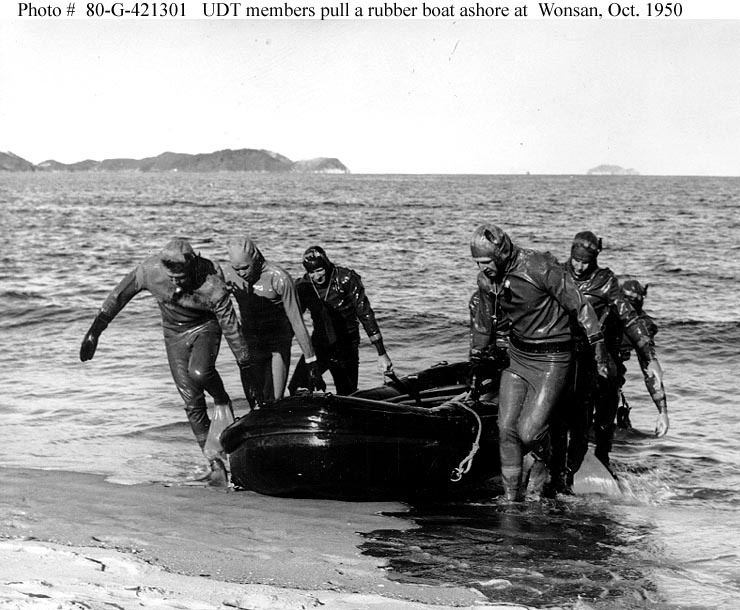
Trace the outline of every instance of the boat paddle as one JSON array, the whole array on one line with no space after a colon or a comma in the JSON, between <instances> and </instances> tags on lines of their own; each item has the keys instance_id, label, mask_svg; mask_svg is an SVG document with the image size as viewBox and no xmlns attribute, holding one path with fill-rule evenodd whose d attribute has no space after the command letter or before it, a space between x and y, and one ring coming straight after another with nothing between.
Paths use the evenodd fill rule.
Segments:
<instances>
[{"instance_id":1,"label":"boat paddle","mask_svg":"<svg viewBox=\"0 0 740 610\"><path fill-rule=\"evenodd\" d=\"M393 369L389 369L384 372L384 375L399 386L399 388L414 399L418 407L423 407L420 394L416 389L412 387L412 384L408 384L404 382L398 377Z\"/></svg>"}]
</instances>

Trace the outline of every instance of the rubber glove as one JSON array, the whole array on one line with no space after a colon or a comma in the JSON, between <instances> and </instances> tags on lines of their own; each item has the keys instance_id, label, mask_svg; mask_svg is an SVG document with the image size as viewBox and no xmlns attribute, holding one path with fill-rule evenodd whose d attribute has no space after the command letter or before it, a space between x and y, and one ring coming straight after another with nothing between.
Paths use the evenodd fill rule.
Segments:
<instances>
[{"instance_id":1,"label":"rubber glove","mask_svg":"<svg viewBox=\"0 0 740 610\"><path fill-rule=\"evenodd\" d=\"M662 369L657 359L652 359L645 368L644 377L646 386L659 412L655 427L655 433L656 437L662 437L667 433L669 426L669 422L666 397L663 381L663 374Z\"/></svg>"},{"instance_id":2,"label":"rubber glove","mask_svg":"<svg viewBox=\"0 0 740 610\"><path fill-rule=\"evenodd\" d=\"M662 410L658 415L656 420L655 429L655 436L658 438L665 436L668 431L669 427L669 419L668 415L667 410Z\"/></svg>"},{"instance_id":3,"label":"rubber glove","mask_svg":"<svg viewBox=\"0 0 740 610\"><path fill-rule=\"evenodd\" d=\"M258 383L257 377L255 372L253 363L250 360L238 361L238 363L243 390L246 398L249 404L252 409L260 409L264 404L264 398L262 388Z\"/></svg>"},{"instance_id":4,"label":"rubber glove","mask_svg":"<svg viewBox=\"0 0 740 610\"><path fill-rule=\"evenodd\" d=\"M306 364L308 369L309 383L309 391L326 391L326 385L321 375L317 361L314 361Z\"/></svg>"},{"instance_id":5,"label":"rubber glove","mask_svg":"<svg viewBox=\"0 0 740 610\"><path fill-rule=\"evenodd\" d=\"M386 372L394 370L393 369L392 361L391 361L387 354L383 354L378 356L378 368L382 375L385 375Z\"/></svg>"},{"instance_id":6,"label":"rubber glove","mask_svg":"<svg viewBox=\"0 0 740 610\"><path fill-rule=\"evenodd\" d=\"M482 365L484 361L484 354L482 350L474 348L470 349L470 355L469 359L471 364L475 367Z\"/></svg>"},{"instance_id":7,"label":"rubber glove","mask_svg":"<svg viewBox=\"0 0 740 610\"><path fill-rule=\"evenodd\" d=\"M102 332L108 325L108 323L99 313L94 320L90 328L83 339L80 350L80 360L84 362L92 359L96 351L99 337Z\"/></svg>"}]
</instances>

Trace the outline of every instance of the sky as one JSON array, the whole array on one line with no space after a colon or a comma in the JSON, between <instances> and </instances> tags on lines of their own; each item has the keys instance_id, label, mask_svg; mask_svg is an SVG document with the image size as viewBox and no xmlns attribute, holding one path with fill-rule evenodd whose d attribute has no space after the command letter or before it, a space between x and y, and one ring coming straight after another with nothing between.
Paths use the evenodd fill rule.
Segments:
<instances>
[{"instance_id":1,"label":"sky","mask_svg":"<svg viewBox=\"0 0 740 610\"><path fill-rule=\"evenodd\" d=\"M4 18L0 20L0 151L10 151L36 164L51 158L68 164L86 159L151 157L166 151L192 153L245 148L272 150L294 160L336 156L354 173L581 174L600 164L613 164L654 175L740 175L740 19L660 20L635 19L383 20L30 19Z\"/></svg>"}]
</instances>

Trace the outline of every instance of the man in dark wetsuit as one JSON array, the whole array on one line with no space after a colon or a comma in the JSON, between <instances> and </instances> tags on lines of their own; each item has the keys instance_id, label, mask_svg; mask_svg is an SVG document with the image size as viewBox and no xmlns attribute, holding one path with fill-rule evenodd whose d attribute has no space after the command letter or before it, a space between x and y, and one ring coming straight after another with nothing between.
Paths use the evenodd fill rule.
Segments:
<instances>
[{"instance_id":1,"label":"man in dark wetsuit","mask_svg":"<svg viewBox=\"0 0 740 610\"><path fill-rule=\"evenodd\" d=\"M654 338L658 331L658 327L654 319L644 311L644 300L647 294L648 285L642 286L639 281L632 279L623 282L621 286L623 295L631 305L644 324L650 337L651 345L655 347ZM624 386L626 369L624 364L630 357L634 349L638 355L638 360L647 387L652 397L655 393L655 386L649 374L646 362L640 356L640 352L635 347L629 336L625 333L622 338L619 353L620 358L619 367L619 387ZM658 394L658 401L654 401L658 410L658 415L655 428L657 437L668 432L669 424L665 394L664 391L662 397ZM629 414L630 408L622 394L623 404L617 408L617 427L622 428L631 428ZM662 434L657 433L662 430Z\"/></svg>"},{"instance_id":2,"label":"man in dark wetsuit","mask_svg":"<svg viewBox=\"0 0 740 610\"><path fill-rule=\"evenodd\" d=\"M245 393L250 401L253 390L250 376L248 347L238 326L238 319L219 269L210 261L197 255L187 240L177 238L170 241L160 253L149 257L123 278L108 296L83 340L80 351L80 359L84 362L93 358L100 334L132 298L142 290L148 290L155 298L160 310L166 351L172 376L185 405L186 414L199 446L204 449L210 425L204 391L211 395L217 405L228 405L231 409L231 402L215 365L223 332L240 368ZM225 466L217 455L206 455L212 469L207 480L214 485L227 485Z\"/></svg>"},{"instance_id":3,"label":"man in dark wetsuit","mask_svg":"<svg viewBox=\"0 0 740 610\"><path fill-rule=\"evenodd\" d=\"M257 382L262 388L264 400L282 399L286 387L292 340L294 334L303 353L303 357L308 369L312 389L321 384L313 347L302 317L293 279L282 267L266 260L255 244L247 238L237 238L228 243L229 265L224 268L225 280L238 305L242 331L247 341Z\"/></svg>"},{"instance_id":4,"label":"man in dark wetsuit","mask_svg":"<svg viewBox=\"0 0 740 610\"><path fill-rule=\"evenodd\" d=\"M480 270L477 278L481 297L489 311L496 312L499 307L510 324L508 355L510 362L502 374L499 395L499 438L503 485L506 499L510 501L522 501L526 490L526 483L523 479L523 456L531 450L542 464L549 460L549 418L566 385L573 357L573 341L569 320L570 314L577 319L593 348L593 356L600 374L607 377L609 361L596 314L552 255L516 247L504 231L493 224L483 224L474 231L471 241L471 253Z\"/></svg>"},{"instance_id":5,"label":"man in dark wetsuit","mask_svg":"<svg viewBox=\"0 0 740 610\"><path fill-rule=\"evenodd\" d=\"M619 360L619 348L624 331L638 352L641 362L645 362L647 372L662 388L662 371L654 352L648 331L622 293L613 271L598 266L597 259L602 242L589 230L577 234L573 240L570 257L563 267L598 316L609 357L614 363L614 372L605 379L597 374L584 335L576 334L576 363L569 389L557 414L553 428L553 453L551 472L555 486L551 491L569 493L574 475L580 467L588 449L589 429L593 427L596 457L608 468L619 398L618 374L616 364Z\"/></svg>"},{"instance_id":6,"label":"man in dark wetsuit","mask_svg":"<svg viewBox=\"0 0 740 610\"><path fill-rule=\"evenodd\" d=\"M333 264L320 246L307 248L302 263L307 273L295 283L302 311L309 310L313 323L312 341L318 358L319 373L330 370L338 395L347 395L357 390L359 363L359 328L360 322L378 353L378 365L383 373L392 370L392 363L386 352L380 330L360 277L354 270ZM289 385L289 392L294 395L299 388L306 387L309 383L307 366L302 356Z\"/></svg>"}]
</instances>

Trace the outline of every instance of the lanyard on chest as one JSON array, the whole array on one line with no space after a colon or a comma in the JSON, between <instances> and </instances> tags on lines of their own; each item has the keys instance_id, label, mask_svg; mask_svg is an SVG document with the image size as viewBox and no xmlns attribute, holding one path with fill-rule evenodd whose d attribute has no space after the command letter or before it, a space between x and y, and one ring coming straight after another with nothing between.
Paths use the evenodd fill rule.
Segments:
<instances>
[{"instance_id":1,"label":"lanyard on chest","mask_svg":"<svg viewBox=\"0 0 740 610\"><path fill-rule=\"evenodd\" d=\"M322 296L312 279L310 280L313 288L317 296L321 302L325 302L329 294L331 287L331 285L335 275L336 269L334 268L329 278L323 297Z\"/></svg>"}]
</instances>

